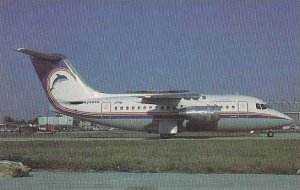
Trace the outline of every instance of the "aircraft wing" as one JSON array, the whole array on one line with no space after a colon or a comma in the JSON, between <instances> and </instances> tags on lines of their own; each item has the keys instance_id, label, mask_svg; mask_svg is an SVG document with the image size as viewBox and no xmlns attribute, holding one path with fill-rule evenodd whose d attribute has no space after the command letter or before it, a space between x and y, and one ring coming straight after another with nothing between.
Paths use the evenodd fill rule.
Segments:
<instances>
[{"instance_id":1,"label":"aircraft wing","mask_svg":"<svg viewBox=\"0 0 300 190\"><path fill-rule=\"evenodd\" d=\"M177 103L182 99L199 99L201 95L197 93L190 93L187 91L178 91L180 92L172 91L161 91L157 93L142 94L139 96L138 97L142 99L141 103L155 104L159 104L168 103L166 104L173 103L171 104Z\"/></svg>"},{"instance_id":2,"label":"aircraft wing","mask_svg":"<svg viewBox=\"0 0 300 190\"><path fill-rule=\"evenodd\" d=\"M180 99L184 98L186 99L195 98L199 98L200 96L200 94L194 93L165 93L161 94L149 94L141 96L140 97L140 98L147 99Z\"/></svg>"}]
</instances>

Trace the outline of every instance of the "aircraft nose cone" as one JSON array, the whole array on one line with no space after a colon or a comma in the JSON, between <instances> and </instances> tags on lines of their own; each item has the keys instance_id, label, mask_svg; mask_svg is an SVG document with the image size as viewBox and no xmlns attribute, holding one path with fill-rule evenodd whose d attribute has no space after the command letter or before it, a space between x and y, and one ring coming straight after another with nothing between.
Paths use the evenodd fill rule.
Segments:
<instances>
[{"instance_id":1,"label":"aircraft nose cone","mask_svg":"<svg viewBox=\"0 0 300 190\"><path fill-rule=\"evenodd\" d=\"M286 115L284 115L285 117L284 116L286 123L286 125L288 125L292 123L293 123L293 119Z\"/></svg>"},{"instance_id":2,"label":"aircraft nose cone","mask_svg":"<svg viewBox=\"0 0 300 190\"><path fill-rule=\"evenodd\" d=\"M293 124L293 119L286 115L277 111L273 110L272 111L272 112L276 119L274 121L273 126L276 127L286 126L291 124L292 122Z\"/></svg>"}]
</instances>

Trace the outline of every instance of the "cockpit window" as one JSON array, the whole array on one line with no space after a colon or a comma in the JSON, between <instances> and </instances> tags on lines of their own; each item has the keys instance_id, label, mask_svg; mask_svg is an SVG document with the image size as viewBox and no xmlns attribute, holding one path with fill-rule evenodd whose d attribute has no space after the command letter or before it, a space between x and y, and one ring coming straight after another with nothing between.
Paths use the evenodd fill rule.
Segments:
<instances>
[{"instance_id":1,"label":"cockpit window","mask_svg":"<svg viewBox=\"0 0 300 190\"><path fill-rule=\"evenodd\" d=\"M257 109L264 109L262 110L270 108L269 105L265 104L261 104L257 103L256 106Z\"/></svg>"},{"instance_id":2,"label":"cockpit window","mask_svg":"<svg viewBox=\"0 0 300 190\"><path fill-rule=\"evenodd\" d=\"M256 107L257 109L261 109L261 105L258 103L257 102Z\"/></svg>"},{"instance_id":3,"label":"cockpit window","mask_svg":"<svg viewBox=\"0 0 300 190\"><path fill-rule=\"evenodd\" d=\"M267 105L265 104L261 104L261 108L264 109L268 109Z\"/></svg>"}]
</instances>

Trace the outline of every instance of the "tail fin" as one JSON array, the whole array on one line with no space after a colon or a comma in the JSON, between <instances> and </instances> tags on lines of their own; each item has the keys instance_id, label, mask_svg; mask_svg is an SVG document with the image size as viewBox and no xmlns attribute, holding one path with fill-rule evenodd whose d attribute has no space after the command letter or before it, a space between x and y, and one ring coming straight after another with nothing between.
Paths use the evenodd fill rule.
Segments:
<instances>
[{"instance_id":1,"label":"tail fin","mask_svg":"<svg viewBox=\"0 0 300 190\"><path fill-rule=\"evenodd\" d=\"M58 54L52 54L34 51L23 48L20 48L16 51L29 55L32 63L43 87L46 94L51 104L61 101L68 100L68 101L72 100L76 101L85 98L90 98L101 97L103 94L95 91L84 83L80 78L76 71L71 67L71 65L64 55Z\"/></svg>"}]
</instances>

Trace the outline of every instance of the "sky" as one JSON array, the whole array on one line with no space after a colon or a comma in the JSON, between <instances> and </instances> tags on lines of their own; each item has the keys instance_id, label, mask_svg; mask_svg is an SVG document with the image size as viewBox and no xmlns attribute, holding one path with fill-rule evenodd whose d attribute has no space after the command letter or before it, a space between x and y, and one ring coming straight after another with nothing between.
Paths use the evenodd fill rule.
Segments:
<instances>
[{"instance_id":1,"label":"sky","mask_svg":"<svg viewBox=\"0 0 300 190\"><path fill-rule=\"evenodd\" d=\"M214 1L206 0L192 1L168 0L149 1L93 0L89 1L79 0L1 0L0 6L0 118L9 115L16 119L30 119L40 115L49 115L49 103L28 57L12 50L20 47L47 52L64 54L88 84L100 92L121 93L131 90L189 90L193 92L208 94L239 94L253 96L269 102L270 98L275 101L300 99L300 0L274 1L238 1L226 0Z\"/></svg>"}]
</instances>

